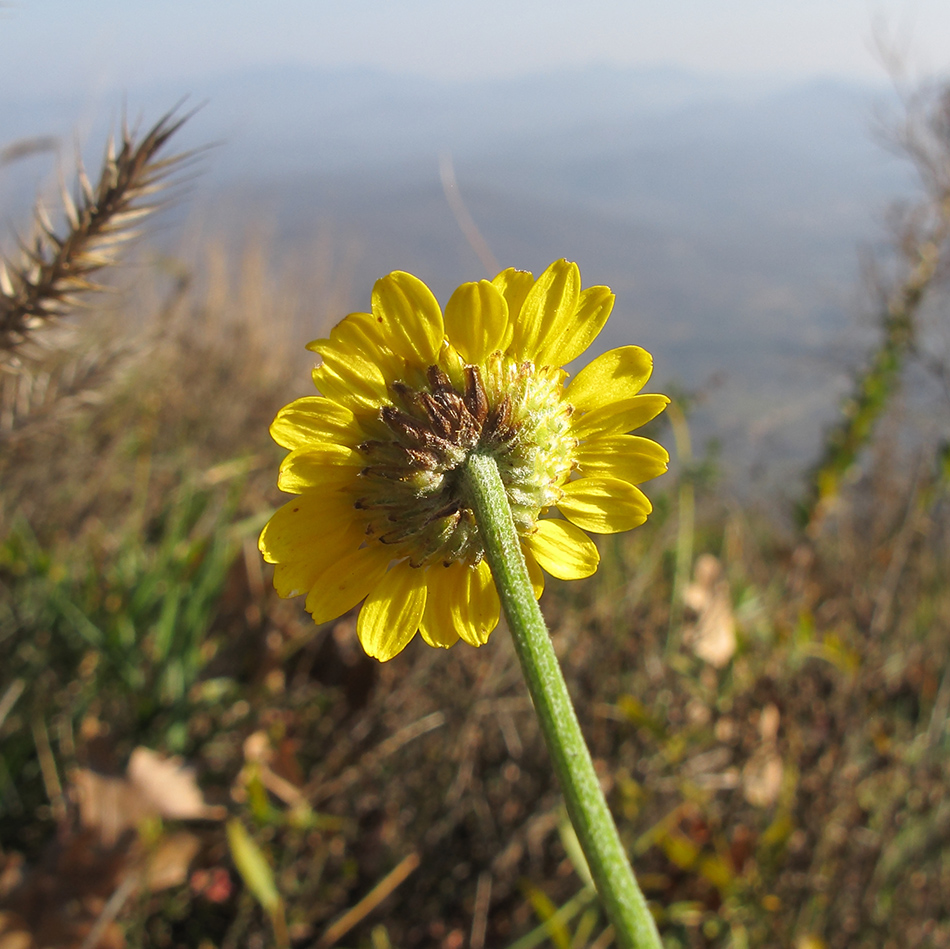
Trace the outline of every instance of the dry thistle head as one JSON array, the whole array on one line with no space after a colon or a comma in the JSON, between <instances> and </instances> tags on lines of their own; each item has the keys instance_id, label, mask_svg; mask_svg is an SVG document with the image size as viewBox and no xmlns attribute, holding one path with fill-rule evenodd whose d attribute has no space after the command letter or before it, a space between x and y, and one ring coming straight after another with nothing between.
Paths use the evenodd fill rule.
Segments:
<instances>
[{"instance_id":1,"label":"dry thistle head","mask_svg":"<svg viewBox=\"0 0 950 949\"><path fill-rule=\"evenodd\" d=\"M98 182L93 187L80 160L77 172L78 185L75 199L64 185L62 199L66 221L65 232L59 236L44 208L37 202L32 237L19 240L20 252L17 260L0 260L0 365L16 362L17 354L36 332L80 305L80 295L104 289L93 278L94 273L117 262L121 247L140 233L138 225L161 205L154 197L168 185L170 174L181 167L195 153L182 153L166 158L159 157L166 143L193 113L177 117L175 108L163 116L141 139L124 122L118 142L110 136Z\"/></svg>"}]
</instances>

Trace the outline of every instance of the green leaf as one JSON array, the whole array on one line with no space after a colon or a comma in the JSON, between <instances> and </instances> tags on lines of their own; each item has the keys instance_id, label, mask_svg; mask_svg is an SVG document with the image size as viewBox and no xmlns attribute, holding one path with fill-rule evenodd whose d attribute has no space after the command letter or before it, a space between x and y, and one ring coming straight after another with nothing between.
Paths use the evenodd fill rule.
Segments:
<instances>
[{"instance_id":1,"label":"green leaf","mask_svg":"<svg viewBox=\"0 0 950 949\"><path fill-rule=\"evenodd\" d=\"M571 939L569 931L560 916L557 907L543 891L529 882L525 881L522 884L522 890L532 906L536 915L546 927L548 936L557 949L571 949Z\"/></svg>"},{"instance_id":2,"label":"green leaf","mask_svg":"<svg viewBox=\"0 0 950 949\"><path fill-rule=\"evenodd\" d=\"M227 823L227 835L232 858L238 871L248 888L268 914L273 917L281 911L282 903L275 881L273 872L264 854L247 832L239 819L235 818Z\"/></svg>"}]
</instances>

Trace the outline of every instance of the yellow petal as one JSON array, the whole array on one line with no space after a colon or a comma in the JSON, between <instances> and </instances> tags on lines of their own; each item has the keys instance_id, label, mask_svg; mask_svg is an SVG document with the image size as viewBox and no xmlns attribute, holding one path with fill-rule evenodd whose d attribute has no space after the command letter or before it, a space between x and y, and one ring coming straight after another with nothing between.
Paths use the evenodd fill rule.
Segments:
<instances>
[{"instance_id":1,"label":"yellow petal","mask_svg":"<svg viewBox=\"0 0 950 949\"><path fill-rule=\"evenodd\" d=\"M575 450L575 457L581 474L599 475L639 484L656 477L666 471L669 463L669 453L655 441L638 436L621 434L590 439L580 444Z\"/></svg>"},{"instance_id":2,"label":"yellow petal","mask_svg":"<svg viewBox=\"0 0 950 949\"><path fill-rule=\"evenodd\" d=\"M325 363L312 369L313 384L322 395L351 409L356 412L377 411L380 405L387 400L386 380L376 365L366 361L354 361L347 367L335 367Z\"/></svg>"},{"instance_id":3,"label":"yellow petal","mask_svg":"<svg viewBox=\"0 0 950 949\"><path fill-rule=\"evenodd\" d=\"M525 537L525 541L539 564L550 574L559 579L570 580L588 577L596 571L600 557L596 546L584 532L567 521L541 518L536 524L537 531Z\"/></svg>"},{"instance_id":4,"label":"yellow petal","mask_svg":"<svg viewBox=\"0 0 950 949\"><path fill-rule=\"evenodd\" d=\"M329 546L336 550L336 539L355 523L355 511L347 498L337 493L308 493L289 501L276 511L262 530L259 540L259 548L265 560L271 563L284 563L311 558L321 548Z\"/></svg>"},{"instance_id":5,"label":"yellow petal","mask_svg":"<svg viewBox=\"0 0 950 949\"><path fill-rule=\"evenodd\" d=\"M353 370L364 375L368 373L375 383L382 379L385 391L385 381L398 377L403 371L405 360L394 353L390 345L391 341L386 334L386 324L370 313L354 312L347 316L331 330L329 338L319 339L308 344L306 348L321 355L325 364L329 365L336 374L352 374Z\"/></svg>"},{"instance_id":6,"label":"yellow petal","mask_svg":"<svg viewBox=\"0 0 950 949\"><path fill-rule=\"evenodd\" d=\"M619 402L613 402L588 412L579 417L576 413L572 418L572 433L580 440L596 435L609 435L632 431L649 422L663 411L670 401L666 396L657 394L641 394Z\"/></svg>"},{"instance_id":7,"label":"yellow petal","mask_svg":"<svg viewBox=\"0 0 950 949\"><path fill-rule=\"evenodd\" d=\"M587 412L600 408L610 403L629 399L636 395L649 378L652 371L652 356L640 347L626 346L603 353L580 371L565 390L564 400L574 406L576 411Z\"/></svg>"},{"instance_id":8,"label":"yellow petal","mask_svg":"<svg viewBox=\"0 0 950 949\"><path fill-rule=\"evenodd\" d=\"M466 385L464 370L467 361L454 346L451 341L447 340L440 355L439 366L446 374L456 391L464 392Z\"/></svg>"},{"instance_id":9,"label":"yellow petal","mask_svg":"<svg viewBox=\"0 0 950 949\"><path fill-rule=\"evenodd\" d=\"M472 646L479 646L485 643L498 622L500 614L500 603L488 563L483 561L475 568L456 562L447 567L430 567L426 608L420 630L427 643L436 646L450 646L460 638Z\"/></svg>"},{"instance_id":10,"label":"yellow petal","mask_svg":"<svg viewBox=\"0 0 950 949\"><path fill-rule=\"evenodd\" d=\"M558 340L574 316L579 298L581 282L579 270L576 264L562 259L554 262L544 271L528 292L517 320L513 320L513 336L508 352L516 361L529 360L538 362L538 353L552 340Z\"/></svg>"},{"instance_id":11,"label":"yellow petal","mask_svg":"<svg viewBox=\"0 0 950 949\"><path fill-rule=\"evenodd\" d=\"M365 437L350 410L329 399L316 396L309 396L295 400L280 410L270 427L270 434L276 443L291 450L316 441L331 441L352 445L358 444Z\"/></svg>"},{"instance_id":12,"label":"yellow petal","mask_svg":"<svg viewBox=\"0 0 950 949\"><path fill-rule=\"evenodd\" d=\"M344 379L366 380L371 382L375 389L385 394L387 381L400 372L404 362L392 352L384 327L371 313L356 312L348 315L331 330L329 337L312 341L306 348L318 354L334 374Z\"/></svg>"},{"instance_id":13,"label":"yellow petal","mask_svg":"<svg viewBox=\"0 0 950 949\"><path fill-rule=\"evenodd\" d=\"M327 350L338 355L352 349L365 354L372 354L382 349L389 351L384 326L370 313L362 311L350 313L333 326L328 337L316 340L307 344L306 348L312 351L322 351Z\"/></svg>"},{"instance_id":14,"label":"yellow petal","mask_svg":"<svg viewBox=\"0 0 950 949\"><path fill-rule=\"evenodd\" d=\"M508 307L509 319L515 319L519 317L522 306L527 295L534 283L533 273L513 268L508 268L495 276L491 282L502 294Z\"/></svg>"},{"instance_id":15,"label":"yellow petal","mask_svg":"<svg viewBox=\"0 0 950 949\"><path fill-rule=\"evenodd\" d=\"M365 465L365 461L359 453L348 446L327 442L321 444L309 445L293 450L281 463L278 481L279 489L288 493L296 494L317 489L326 490L355 482L359 470Z\"/></svg>"},{"instance_id":16,"label":"yellow petal","mask_svg":"<svg viewBox=\"0 0 950 949\"><path fill-rule=\"evenodd\" d=\"M508 268L497 275L491 282L501 293L505 299L508 312L508 324L504 338L499 348L503 350L507 350L512 340L514 329L520 318L521 310L525 299L534 283L534 276L529 272Z\"/></svg>"},{"instance_id":17,"label":"yellow petal","mask_svg":"<svg viewBox=\"0 0 950 949\"><path fill-rule=\"evenodd\" d=\"M371 353L354 348L346 348L340 351L334 351L328 341L317 340L308 347L321 356L324 365L331 367L335 374L346 380L356 381L365 376L370 377L376 387L385 387L386 375L377 356Z\"/></svg>"},{"instance_id":18,"label":"yellow petal","mask_svg":"<svg viewBox=\"0 0 950 949\"><path fill-rule=\"evenodd\" d=\"M337 560L356 549L363 537L358 532L352 539L352 543L346 548L341 544L326 544L318 545L318 553L308 559L285 563L280 561L274 565L273 586L280 597L287 598L308 594L323 572Z\"/></svg>"},{"instance_id":19,"label":"yellow petal","mask_svg":"<svg viewBox=\"0 0 950 949\"><path fill-rule=\"evenodd\" d=\"M424 367L437 364L444 336L443 318L438 304L428 287L412 274L396 271L376 282L372 296L373 317L383 326L387 343L394 353Z\"/></svg>"},{"instance_id":20,"label":"yellow petal","mask_svg":"<svg viewBox=\"0 0 950 949\"><path fill-rule=\"evenodd\" d=\"M380 545L374 545L352 550L329 565L316 579L307 597L305 608L312 614L314 622L318 624L329 621L343 614L360 602L381 581L387 570L391 553Z\"/></svg>"},{"instance_id":21,"label":"yellow petal","mask_svg":"<svg viewBox=\"0 0 950 949\"><path fill-rule=\"evenodd\" d=\"M357 624L357 634L366 653L380 661L387 661L402 651L418 630L424 612L427 594L426 572L403 563L393 566L383 577L368 596L360 612Z\"/></svg>"},{"instance_id":22,"label":"yellow petal","mask_svg":"<svg viewBox=\"0 0 950 949\"><path fill-rule=\"evenodd\" d=\"M545 579L544 574L531 549L527 545L524 539L522 539L522 550L533 590L535 598L539 600L543 593L545 584Z\"/></svg>"},{"instance_id":23,"label":"yellow petal","mask_svg":"<svg viewBox=\"0 0 950 949\"><path fill-rule=\"evenodd\" d=\"M308 592L321 572L325 569L326 564L318 561L299 561L292 563L277 563L274 568L273 585L278 595L283 598L289 598L302 595Z\"/></svg>"},{"instance_id":24,"label":"yellow petal","mask_svg":"<svg viewBox=\"0 0 950 949\"><path fill-rule=\"evenodd\" d=\"M438 565L429 568L427 575L427 593L425 610L420 625L420 632L423 638L432 647L450 648L459 638L452 615L452 603L463 596L464 567L455 561L447 567Z\"/></svg>"},{"instance_id":25,"label":"yellow petal","mask_svg":"<svg viewBox=\"0 0 950 949\"><path fill-rule=\"evenodd\" d=\"M580 293L576 309L573 315L566 323L559 337L542 343L536 359L536 363L556 366L563 366L585 351L599 334L611 312L616 297L606 286L593 286Z\"/></svg>"},{"instance_id":26,"label":"yellow petal","mask_svg":"<svg viewBox=\"0 0 950 949\"><path fill-rule=\"evenodd\" d=\"M508 323L507 305L503 296L490 282L483 280L461 285L452 295L445 307L445 331L450 341L469 365L481 365L490 353L500 349L505 340Z\"/></svg>"},{"instance_id":27,"label":"yellow petal","mask_svg":"<svg viewBox=\"0 0 950 949\"><path fill-rule=\"evenodd\" d=\"M488 562L482 561L475 568L463 567L465 574L463 586L463 595L452 604L452 614L460 637L473 646L478 646L487 642L490 634L498 624L500 613L500 602Z\"/></svg>"},{"instance_id":28,"label":"yellow petal","mask_svg":"<svg viewBox=\"0 0 950 949\"><path fill-rule=\"evenodd\" d=\"M563 515L580 528L596 533L612 533L631 529L644 523L652 508L650 502L640 490L630 483L612 478L592 476L569 482L563 486L564 495L557 505Z\"/></svg>"}]
</instances>

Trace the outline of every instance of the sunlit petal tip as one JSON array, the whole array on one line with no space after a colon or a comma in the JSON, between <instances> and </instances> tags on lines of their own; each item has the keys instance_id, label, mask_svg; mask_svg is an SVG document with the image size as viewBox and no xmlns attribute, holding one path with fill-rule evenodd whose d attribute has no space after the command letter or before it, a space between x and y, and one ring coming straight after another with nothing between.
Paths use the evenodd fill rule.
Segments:
<instances>
[{"instance_id":1,"label":"sunlit petal tip","mask_svg":"<svg viewBox=\"0 0 950 949\"><path fill-rule=\"evenodd\" d=\"M381 661L387 661L395 656L405 648L418 631L425 607L427 593L426 578L423 571L412 568L405 562L392 567L375 586L366 598L357 620L357 634L366 654Z\"/></svg>"},{"instance_id":2,"label":"sunlit petal tip","mask_svg":"<svg viewBox=\"0 0 950 949\"><path fill-rule=\"evenodd\" d=\"M328 441L350 444L355 444L362 440L362 432L351 410L329 399L319 396L307 396L298 399L282 408L277 414L269 429L271 436L277 444L291 450L303 447L313 442Z\"/></svg>"},{"instance_id":3,"label":"sunlit petal tip","mask_svg":"<svg viewBox=\"0 0 950 949\"><path fill-rule=\"evenodd\" d=\"M491 282L502 295L506 302L508 317L508 322L505 335L498 348L505 351L511 344L515 329L520 319L522 307L526 298L534 283L534 277L531 272L512 268L508 268L495 276Z\"/></svg>"},{"instance_id":4,"label":"sunlit petal tip","mask_svg":"<svg viewBox=\"0 0 950 949\"><path fill-rule=\"evenodd\" d=\"M319 442L294 449L281 463L278 479L278 487L287 493L300 494L310 490L329 490L347 481L352 481L364 462L360 454L351 446L330 442Z\"/></svg>"},{"instance_id":5,"label":"sunlit petal tip","mask_svg":"<svg viewBox=\"0 0 950 949\"><path fill-rule=\"evenodd\" d=\"M274 567L273 585L279 596L283 598L290 598L307 594L313 586L317 578L326 566L319 560L303 560L292 563L277 563Z\"/></svg>"},{"instance_id":6,"label":"sunlit petal tip","mask_svg":"<svg viewBox=\"0 0 950 949\"><path fill-rule=\"evenodd\" d=\"M659 476L667 470L670 458L667 450L653 440L631 434L620 434L590 438L577 448L575 455L581 474L606 476L635 484L639 484Z\"/></svg>"},{"instance_id":7,"label":"sunlit petal tip","mask_svg":"<svg viewBox=\"0 0 950 949\"><path fill-rule=\"evenodd\" d=\"M663 412L670 402L669 398L663 395L642 393L629 399L610 403L588 412L576 413L572 421L572 430L579 440L602 435L612 435L630 432L637 429L651 421Z\"/></svg>"},{"instance_id":8,"label":"sunlit petal tip","mask_svg":"<svg viewBox=\"0 0 950 949\"><path fill-rule=\"evenodd\" d=\"M596 533L614 533L630 530L644 523L652 510L652 504L635 485L610 477L591 476L568 482L564 487L564 495L558 502L558 508L567 519L584 530Z\"/></svg>"},{"instance_id":9,"label":"sunlit petal tip","mask_svg":"<svg viewBox=\"0 0 950 949\"><path fill-rule=\"evenodd\" d=\"M512 267L509 267L498 273L492 280L492 284L498 288L507 299L514 288L519 288L522 300L527 294L534 282L533 272ZM512 316L517 316L520 308L512 311Z\"/></svg>"},{"instance_id":10,"label":"sunlit petal tip","mask_svg":"<svg viewBox=\"0 0 950 949\"><path fill-rule=\"evenodd\" d=\"M538 278L529 291L523 302L508 351L514 359L536 361L540 364L546 364L539 354L545 351L551 341L560 339L574 317L581 289L580 273L576 263L561 259L552 263Z\"/></svg>"},{"instance_id":11,"label":"sunlit petal tip","mask_svg":"<svg viewBox=\"0 0 950 949\"><path fill-rule=\"evenodd\" d=\"M441 349L444 336L444 326L442 312L435 298L427 286L415 276L401 271L395 271L376 282L372 295L372 316L383 329L386 340L393 352L407 359L427 365L436 363Z\"/></svg>"},{"instance_id":12,"label":"sunlit petal tip","mask_svg":"<svg viewBox=\"0 0 950 949\"><path fill-rule=\"evenodd\" d=\"M625 346L605 352L579 371L565 391L565 399L578 411L587 412L631 398L638 394L652 374L653 362L651 354L637 346Z\"/></svg>"},{"instance_id":13,"label":"sunlit petal tip","mask_svg":"<svg viewBox=\"0 0 950 949\"><path fill-rule=\"evenodd\" d=\"M596 572L600 556L595 544L581 529L566 521L553 519L541 519L536 524L537 530L525 539L538 563L550 574L559 579L571 580L585 578Z\"/></svg>"},{"instance_id":14,"label":"sunlit petal tip","mask_svg":"<svg viewBox=\"0 0 950 949\"><path fill-rule=\"evenodd\" d=\"M500 602L491 571L486 561L482 561L474 568L464 567L466 577L462 585L463 597L452 606L453 616L456 620L459 634L465 641L474 646L484 645L499 622L500 614Z\"/></svg>"},{"instance_id":15,"label":"sunlit petal tip","mask_svg":"<svg viewBox=\"0 0 950 949\"><path fill-rule=\"evenodd\" d=\"M428 613L425 613L419 627L419 632L423 639L429 646L446 649L450 648L458 642L460 638L458 632L453 628L440 623L431 623L428 619Z\"/></svg>"},{"instance_id":16,"label":"sunlit petal tip","mask_svg":"<svg viewBox=\"0 0 950 949\"><path fill-rule=\"evenodd\" d=\"M353 543L354 531L358 537L359 527L354 525L352 511L339 496L331 492L319 494L303 494L287 502L273 514L261 532L258 543L261 552L268 563L292 563L299 560L329 561L341 556L358 543ZM314 544L314 537L321 537L322 541L318 546Z\"/></svg>"},{"instance_id":17,"label":"sunlit petal tip","mask_svg":"<svg viewBox=\"0 0 950 949\"><path fill-rule=\"evenodd\" d=\"M505 339L508 323L508 309L504 296L491 282L484 280L461 285L452 295L446 305L444 318L446 334L467 364L482 364L490 353L500 348Z\"/></svg>"},{"instance_id":18,"label":"sunlit petal tip","mask_svg":"<svg viewBox=\"0 0 950 949\"><path fill-rule=\"evenodd\" d=\"M309 351L321 354L328 350L337 349L342 342L352 340L354 333L358 333L360 325L372 320L372 315L359 310L348 314L336 323L331 330L329 336L317 338L305 344L305 348Z\"/></svg>"},{"instance_id":19,"label":"sunlit petal tip","mask_svg":"<svg viewBox=\"0 0 950 949\"><path fill-rule=\"evenodd\" d=\"M554 365L563 365L570 362L586 350L597 337L605 324L612 310L616 297L606 286L594 286L580 292L576 308L572 316L564 322L559 335L551 335L538 354L539 361Z\"/></svg>"}]
</instances>

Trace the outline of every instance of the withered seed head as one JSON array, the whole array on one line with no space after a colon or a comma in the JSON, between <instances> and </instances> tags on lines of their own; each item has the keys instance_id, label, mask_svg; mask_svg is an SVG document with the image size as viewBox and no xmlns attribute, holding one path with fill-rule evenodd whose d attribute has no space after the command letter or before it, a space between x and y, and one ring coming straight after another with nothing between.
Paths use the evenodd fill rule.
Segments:
<instances>
[{"instance_id":1,"label":"withered seed head","mask_svg":"<svg viewBox=\"0 0 950 949\"><path fill-rule=\"evenodd\" d=\"M426 372L426 375L433 393L446 392L456 393L448 376L440 369L436 366L429 366Z\"/></svg>"},{"instance_id":2,"label":"withered seed head","mask_svg":"<svg viewBox=\"0 0 950 949\"><path fill-rule=\"evenodd\" d=\"M384 406L381 411L382 419L403 445L407 448L423 449L431 452L440 453L451 449L451 444L447 439L449 432L436 433L422 422L405 413L391 406Z\"/></svg>"},{"instance_id":3,"label":"withered seed head","mask_svg":"<svg viewBox=\"0 0 950 949\"><path fill-rule=\"evenodd\" d=\"M442 393L435 395L423 392L420 396L420 402L429 422L432 431L443 439L449 439L456 433L458 426L458 420L457 413L453 413L451 405Z\"/></svg>"},{"instance_id":4,"label":"withered seed head","mask_svg":"<svg viewBox=\"0 0 950 949\"><path fill-rule=\"evenodd\" d=\"M510 397L506 395L500 404L491 410L483 427L483 436L489 443L498 444L504 443L512 440L516 434L511 426L512 406Z\"/></svg>"},{"instance_id":5,"label":"withered seed head","mask_svg":"<svg viewBox=\"0 0 950 949\"><path fill-rule=\"evenodd\" d=\"M379 408L380 435L357 446L370 462L360 473L364 488L354 506L371 518L368 533L386 544L404 545L412 566L460 561L475 565L485 556L474 517L462 492L459 470L473 450L491 452L497 460L514 506L524 510L516 513L517 523L531 524L543 508L554 501L552 486L564 474L566 460L558 450L551 457L556 468L537 467L537 450L530 433L538 431L538 418L554 429L556 439L562 439L566 422L565 407L558 397L560 381L552 375L538 375L533 365L505 366L497 360L484 366L467 365L462 368L463 392L458 391L445 371L436 366L427 367L424 386L413 388L403 380L391 383L392 402ZM552 444L546 429L544 445Z\"/></svg>"},{"instance_id":6,"label":"withered seed head","mask_svg":"<svg viewBox=\"0 0 950 949\"><path fill-rule=\"evenodd\" d=\"M466 386L464 397L464 403L471 417L478 426L483 426L488 414L488 402L481 376L476 367L472 366L465 366L464 373Z\"/></svg>"}]
</instances>

